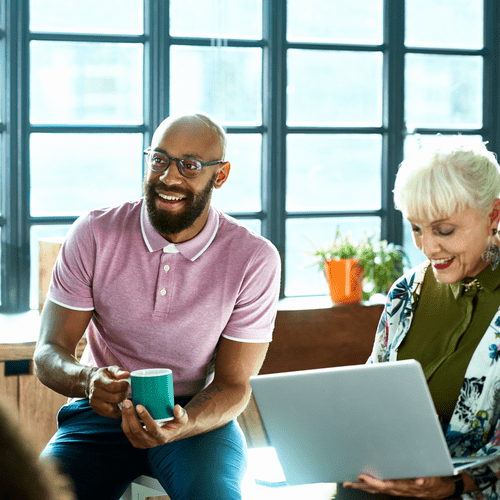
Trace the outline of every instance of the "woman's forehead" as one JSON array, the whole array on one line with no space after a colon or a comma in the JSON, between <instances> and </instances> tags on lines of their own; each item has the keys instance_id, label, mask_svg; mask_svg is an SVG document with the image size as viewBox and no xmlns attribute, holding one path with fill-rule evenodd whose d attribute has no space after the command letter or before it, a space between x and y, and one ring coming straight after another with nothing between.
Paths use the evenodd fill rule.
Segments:
<instances>
[{"instance_id":1,"label":"woman's forehead","mask_svg":"<svg viewBox=\"0 0 500 500\"><path fill-rule=\"evenodd\" d=\"M452 224L464 222L471 220L477 220L481 218L482 214L474 208L468 207L464 208L460 208L451 213L428 213L422 212L418 213L406 214L405 217L410 223L423 227L430 226L442 223L452 223Z\"/></svg>"}]
</instances>

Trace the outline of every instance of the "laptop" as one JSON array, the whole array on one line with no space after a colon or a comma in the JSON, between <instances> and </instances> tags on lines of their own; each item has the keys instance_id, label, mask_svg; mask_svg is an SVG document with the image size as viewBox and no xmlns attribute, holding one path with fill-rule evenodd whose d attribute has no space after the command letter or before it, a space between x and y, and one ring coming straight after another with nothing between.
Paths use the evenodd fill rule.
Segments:
<instances>
[{"instance_id":1,"label":"laptop","mask_svg":"<svg viewBox=\"0 0 500 500\"><path fill-rule=\"evenodd\" d=\"M415 359L391 362L253 376L250 382L270 444L276 451L288 485L328 482L356 481L360 474L368 474L379 479L389 479L454 475L463 470L500 458L500 454L474 458L452 459L420 364Z\"/></svg>"}]
</instances>

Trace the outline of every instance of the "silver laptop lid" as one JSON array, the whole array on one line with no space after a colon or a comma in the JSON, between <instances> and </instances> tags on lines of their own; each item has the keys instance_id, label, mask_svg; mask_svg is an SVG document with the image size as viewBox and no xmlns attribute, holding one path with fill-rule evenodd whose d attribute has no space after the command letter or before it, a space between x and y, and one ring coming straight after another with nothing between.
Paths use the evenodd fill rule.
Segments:
<instances>
[{"instance_id":1,"label":"silver laptop lid","mask_svg":"<svg viewBox=\"0 0 500 500\"><path fill-rule=\"evenodd\" d=\"M256 376L250 380L269 440L276 450L288 484L301 484L321 482L339 482L356 480L362 472L383 479L452 475L453 466L440 424L420 364L413 360L366 365L361 365Z\"/></svg>"}]
</instances>

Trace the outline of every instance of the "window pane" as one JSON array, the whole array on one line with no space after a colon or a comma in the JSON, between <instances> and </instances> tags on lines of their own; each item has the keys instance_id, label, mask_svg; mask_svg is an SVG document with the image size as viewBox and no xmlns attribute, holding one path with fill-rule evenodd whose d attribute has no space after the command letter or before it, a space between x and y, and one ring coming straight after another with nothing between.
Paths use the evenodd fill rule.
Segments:
<instances>
[{"instance_id":1,"label":"window pane","mask_svg":"<svg viewBox=\"0 0 500 500\"><path fill-rule=\"evenodd\" d=\"M7 58L6 55L6 42L4 37L3 39L0 33L0 53L4 56L0 58L0 123L4 123L7 119L6 112L7 114L6 101L6 76L7 78L6 69Z\"/></svg>"},{"instance_id":2,"label":"window pane","mask_svg":"<svg viewBox=\"0 0 500 500\"><path fill-rule=\"evenodd\" d=\"M356 43L376 44L382 43L383 11L383 0L359 0L355 2L347 2L343 0L308 0L306 9L303 0L287 0L287 39L293 41Z\"/></svg>"},{"instance_id":3,"label":"window pane","mask_svg":"<svg viewBox=\"0 0 500 500\"><path fill-rule=\"evenodd\" d=\"M262 0L170 0L170 32L171 36L190 37L223 38L248 39L262 39Z\"/></svg>"},{"instance_id":4,"label":"window pane","mask_svg":"<svg viewBox=\"0 0 500 500\"><path fill-rule=\"evenodd\" d=\"M0 154L0 179L2 179L0 186L0 216L4 216L4 195L5 185L7 177L7 171L4 172L5 167L4 166L4 155ZM0 144L4 145L5 141L3 135L4 134L0 134ZM0 240L0 247L1 245L1 238Z\"/></svg>"},{"instance_id":5,"label":"window pane","mask_svg":"<svg viewBox=\"0 0 500 500\"><path fill-rule=\"evenodd\" d=\"M142 134L32 134L30 150L31 166L31 214L35 216L58 215L78 215L93 208L118 204L141 196L142 187L143 141Z\"/></svg>"},{"instance_id":6,"label":"window pane","mask_svg":"<svg viewBox=\"0 0 500 500\"><path fill-rule=\"evenodd\" d=\"M7 191L6 184L9 175L6 169L5 160L6 162L5 148L7 140L4 133L0 133L0 216L4 215L4 210L5 208L4 203L7 203L7 201L4 197ZM1 238L0 240L0 247L1 245Z\"/></svg>"},{"instance_id":7,"label":"window pane","mask_svg":"<svg viewBox=\"0 0 500 500\"><path fill-rule=\"evenodd\" d=\"M406 45L410 46L427 47L458 48L467 48L478 49L483 47L483 0L406 0L405 14L406 24Z\"/></svg>"},{"instance_id":8,"label":"window pane","mask_svg":"<svg viewBox=\"0 0 500 500\"><path fill-rule=\"evenodd\" d=\"M350 217L348 218L323 218L289 219L286 224L286 233L285 296L294 296L328 294L329 290L326 280L319 268L313 255L316 248L321 248L332 243L338 226L342 233L346 234L350 231L353 239L357 240L362 238L367 233L380 233L380 219L376 217Z\"/></svg>"},{"instance_id":9,"label":"window pane","mask_svg":"<svg viewBox=\"0 0 500 500\"><path fill-rule=\"evenodd\" d=\"M415 245L413 241L411 224L407 220L403 218L403 248L409 259L410 263L410 268L414 267L428 259L425 256Z\"/></svg>"},{"instance_id":10,"label":"window pane","mask_svg":"<svg viewBox=\"0 0 500 500\"><path fill-rule=\"evenodd\" d=\"M261 211L261 134L229 134L226 155L226 160L230 162L231 166L230 174L227 181L220 189L214 190L213 201L214 206L225 212L256 212Z\"/></svg>"},{"instance_id":11,"label":"window pane","mask_svg":"<svg viewBox=\"0 0 500 500\"><path fill-rule=\"evenodd\" d=\"M143 44L123 44L33 41L31 45L31 100L30 118L32 123L57 124L138 124L143 123Z\"/></svg>"},{"instance_id":12,"label":"window pane","mask_svg":"<svg viewBox=\"0 0 500 500\"><path fill-rule=\"evenodd\" d=\"M379 209L381 205L381 137L376 135L311 135L289 134L287 138L287 211L330 211Z\"/></svg>"},{"instance_id":13,"label":"window pane","mask_svg":"<svg viewBox=\"0 0 500 500\"><path fill-rule=\"evenodd\" d=\"M261 221L257 219L240 219L239 221L242 225L247 227L253 231L258 234L261 234Z\"/></svg>"},{"instance_id":14,"label":"window pane","mask_svg":"<svg viewBox=\"0 0 500 500\"><path fill-rule=\"evenodd\" d=\"M377 126L381 124L382 97L382 53L375 53L336 51L301 50L288 50L288 110L287 121L289 125L328 125L343 124L372 125Z\"/></svg>"},{"instance_id":15,"label":"window pane","mask_svg":"<svg viewBox=\"0 0 500 500\"><path fill-rule=\"evenodd\" d=\"M5 116L6 110L5 81L6 77L5 68L5 56L0 59L0 180L1 178L0 187L0 216L4 214L4 197L5 183L7 176L7 172L4 171L6 158L5 152L7 139L2 131L3 125L7 117ZM0 53L5 55L5 39L0 36ZM3 4L0 4L0 12L2 12ZM0 237L0 248L1 246L1 239ZM1 294L1 286L0 288L0 296Z\"/></svg>"},{"instance_id":16,"label":"window pane","mask_svg":"<svg viewBox=\"0 0 500 500\"><path fill-rule=\"evenodd\" d=\"M482 126L482 74L483 62L481 57L469 56L450 56L410 54L406 56L405 97L406 123L409 129L416 127L453 128L473 128Z\"/></svg>"},{"instance_id":17,"label":"window pane","mask_svg":"<svg viewBox=\"0 0 500 500\"><path fill-rule=\"evenodd\" d=\"M4 262L3 261L3 259L2 252L3 246L1 243L3 241L2 236L2 227L0 226L0 263ZM2 281L2 277L3 273L1 272L0 272L0 306L2 303L2 295L1 291L3 287Z\"/></svg>"},{"instance_id":18,"label":"window pane","mask_svg":"<svg viewBox=\"0 0 500 500\"><path fill-rule=\"evenodd\" d=\"M47 226L44 225L40 226L32 226L30 232L30 257L31 261L30 272L30 309L38 309L39 305L39 239L56 238L64 238L71 226L69 225L61 225Z\"/></svg>"},{"instance_id":19,"label":"window pane","mask_svg":"<svg viewBox=\"0 0 500 500\"><path fill-rule=\"evenodd\" d=\"M262 109L262 50L255 48L227 48L185 47L173 46L171 49L170 106L172 114L182 113L188 109L198 109L210 114L220 121L227 125L247 124L260 125Z\"/></svg>"},{"instance_id":20,"label":"window pane","mask_svg":"<svg viewBox=\"0 0 500 500\"><path fill-rule=\"evenodd\" d=\"M406 137L404 145L404 157L406 158L414 154L421 148L430 145L435 141L443 137L450 137L453 135L447 134L435 134L431 135L411 134ZM483 142L483 137L479 135L467 135L475 139L479 142Z\"/></svg>"},{"instance_id":21,"label":"window pane","mask_svg":"<svg viewBox=\"0 0 500 500\"><path fill-rule=\"evenodd\" d=\"M87 0L83 3L79 0L30 0L30 27L31 31L90 33L123 34L143 34L143 0Z\"/></svg>"}]
</instances>

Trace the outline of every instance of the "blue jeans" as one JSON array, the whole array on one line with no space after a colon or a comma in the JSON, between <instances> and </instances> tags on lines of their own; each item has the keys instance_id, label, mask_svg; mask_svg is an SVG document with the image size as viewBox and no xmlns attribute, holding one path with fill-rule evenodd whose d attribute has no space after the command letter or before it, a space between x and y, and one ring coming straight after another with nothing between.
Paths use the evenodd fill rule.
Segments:
<instances>
[{"instance_id":1,"label":"blue jeans","mask_svg":"<svg viewBox=\"0 0 500 500\"><path fill-rule=\"evenodd\" d=\"M140 475L147 474L158 479L172 500L230 500L241 499L240 487L247 465L246 443L242 432L236 420L211 432L146 450L133 448L121 428L121 418L113 419L96 415L86 399L64 406L58 413L58 430L41 455L54 459L73 480L78 500L118 500L131 482ZM184 406L187 401L175 401Z\"/></svg>"}]
</instances>

